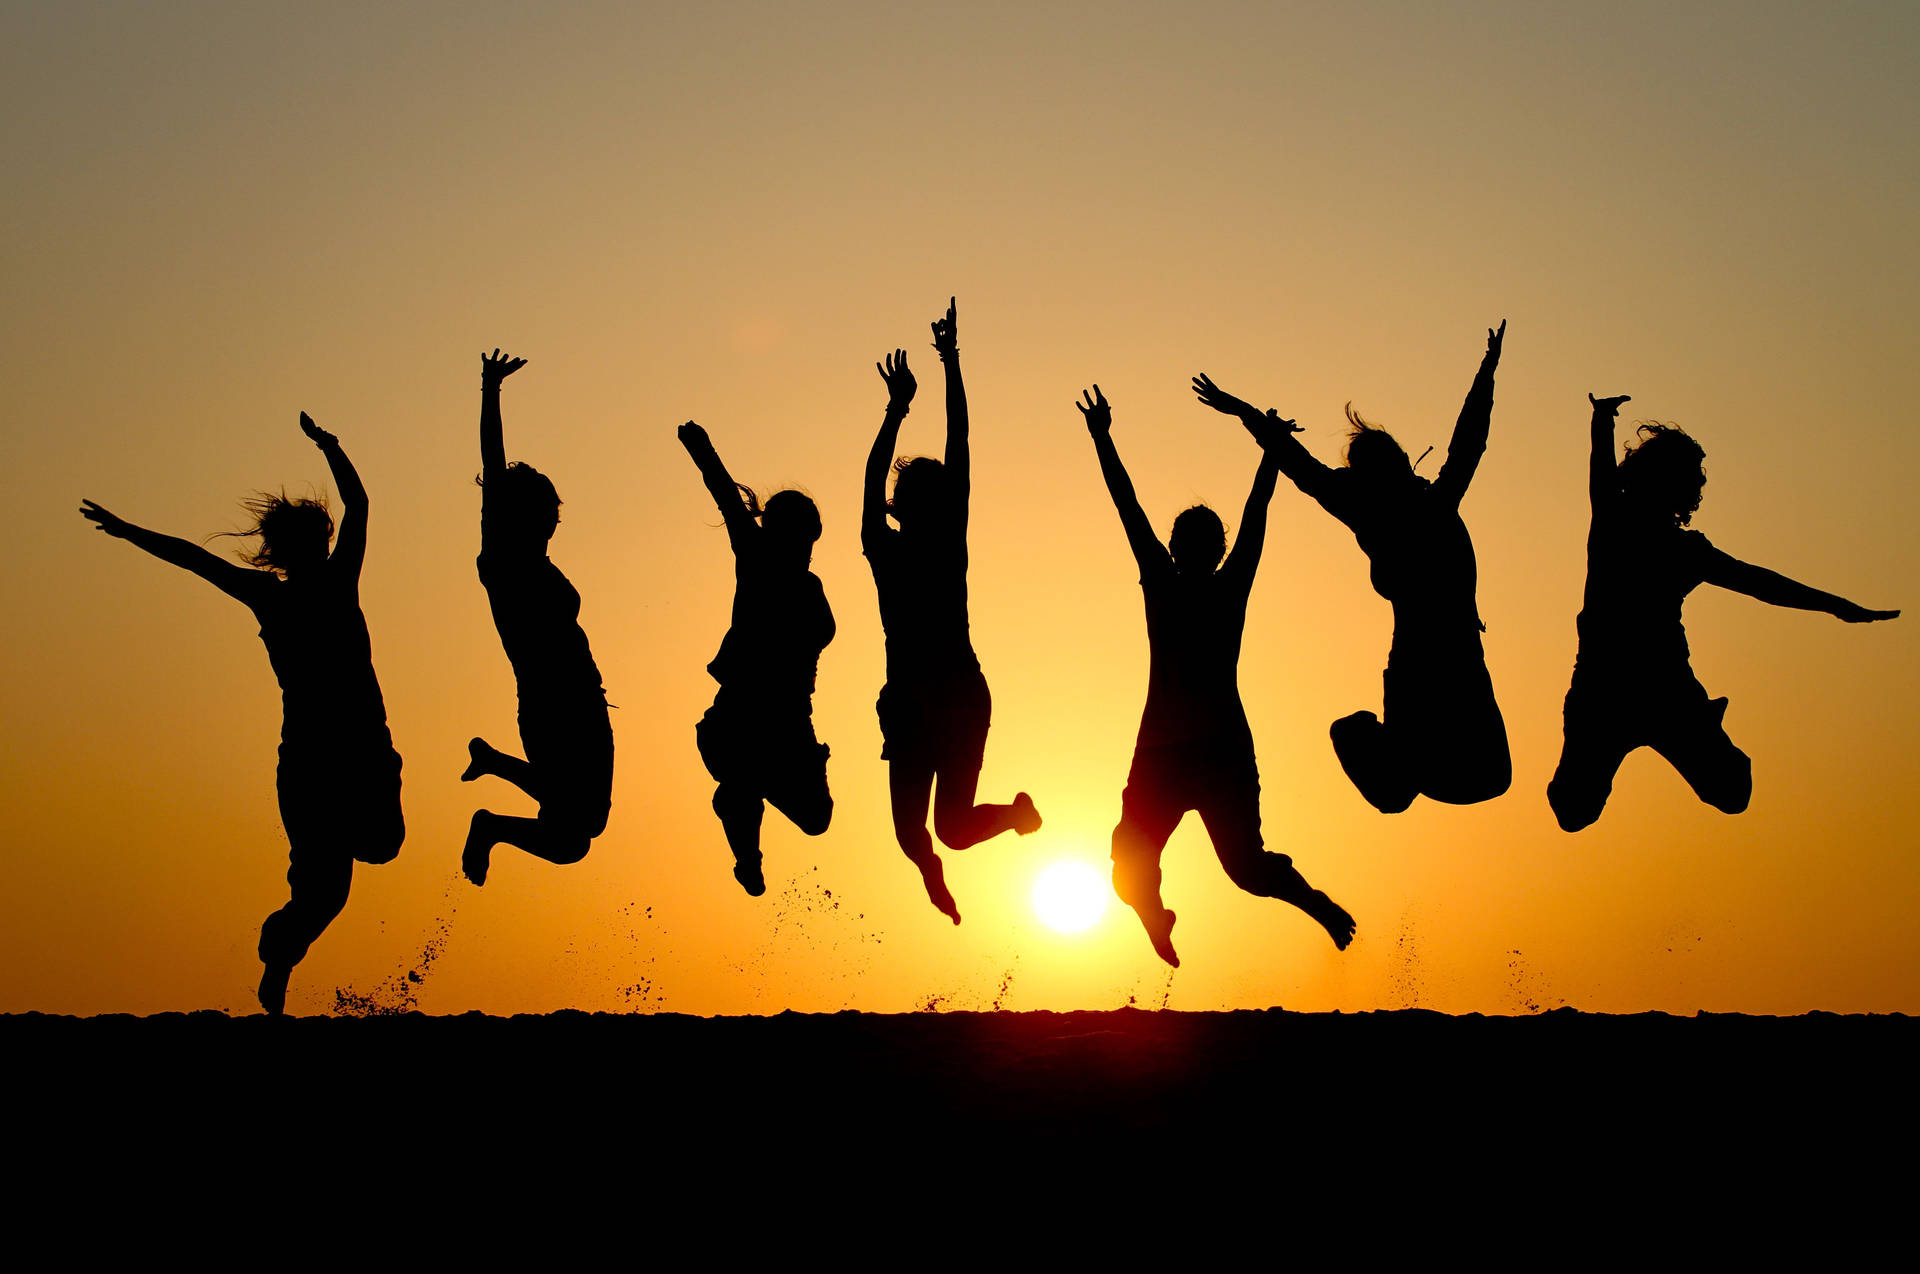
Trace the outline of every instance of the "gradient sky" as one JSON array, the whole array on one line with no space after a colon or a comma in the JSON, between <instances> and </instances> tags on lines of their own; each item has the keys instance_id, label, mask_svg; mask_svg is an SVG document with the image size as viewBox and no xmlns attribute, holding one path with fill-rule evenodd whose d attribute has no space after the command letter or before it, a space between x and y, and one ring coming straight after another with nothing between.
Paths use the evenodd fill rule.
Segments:
<instances>
[{"instance_id":1,"label":"gradient sky","mask_svg":"<svg viewBox=\"0 0 1920 1274\"><path fill-rule=\"evenodd\" d=\"M0 897L0 1010L250 1009L259 919L286 897L273 779L279 698L249 615L203 583L93 532L74 512L83 495L138 523L193 539L238 525L245 493L326 482L297 412L340 434L374 498L364 602L404 774L409 837L397 863L358 871L350 906L295 974L289 1009L320 1012L436 955L416 995L426 1011L663 1008L697 1013L935 1006L1518 1010L1920 1011L1919 616L1863 628L1702 588L1686 609L1695 667L1755 765L1753 808L1721 816L1647 751L1628 760L1600 824L1566 836L1546 806L1584 571L1586 392L1634 394L1625 418L1678 421L1707 447L1709 483L1696 526L1729 552L1878 608L1918 604L1914 336L1920 328L1920 10L1909 4L1177 5L284 6L11 4L0 19L8 464L0 472L6 890ZM1445 441L1492 324L1510 320L1488 454L1464 509L1479 552L1488 656L1516 755L1513 791L1488 805L1375 814L1340 775L1325 724L1378 701L1391 620L1348 533L1290 488L1276 496L1240 674L1261 761L1267 839L1356 914L1361 938L1343 955L1292 908L1235 891L1190 818L1164 856L1184 966L1170 978L1123 907L1077 939L1045 930L1026 899L1039 869L1062 857L1103 864L1145 687L1146 647L1135 571L1072 399L1097 379L1115 405L1115 437L1158 529L1198 498L1236 519L1258 456L1238 426L1191 401L1193 372L1302 421L1315 454L1335 459L1346 400L1419 450ZM956 293L974 425L973 635L996 700L982 797L1032 791L1047 827L946 857L965 925L939 917L891 840L873 700L884 674L874 590L856 541L860 468L886 400L873 361L905 345L923 383L902 447L938 454L943 420L927 324ZM471 808L528 809L501 785L456 783L469 735L513 739L514 687L476 578L478 353L497 345L532 360L506 390L507 449L552 475L566 503L551 555L573 582L617 713L614 819L584 864L560 869L502 849L484 891L459 879L458 849ZM841 627L822 661L815 716L838 805L832 831L816 841L769 817L765 899L737 889L693 740L731 593L727 540L673 427L696 418L742 481L810 490L827 524L814 561Z\"/></svg>"}]
</instances>

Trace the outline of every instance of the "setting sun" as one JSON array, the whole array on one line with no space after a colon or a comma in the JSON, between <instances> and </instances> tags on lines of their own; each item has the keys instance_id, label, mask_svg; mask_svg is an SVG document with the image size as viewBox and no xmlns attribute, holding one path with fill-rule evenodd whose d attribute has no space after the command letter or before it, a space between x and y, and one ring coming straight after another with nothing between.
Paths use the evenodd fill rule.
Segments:
<instances>
[{"instance_id":1,"label":"setting sun","mask_svg":"<svg viewBox=\"0 0 1920 1274\"><path fill-rule=\"evenodd\" d=\"M1100 920L1106 911L1109 894L1108 882L1100 872L1083 861L1066 860L1053 863L1041 872L1035 882L1032 898L1035 911L1050 928L1062 933L1079 933L1088 930Z\"/></svg>"}]
</instances>

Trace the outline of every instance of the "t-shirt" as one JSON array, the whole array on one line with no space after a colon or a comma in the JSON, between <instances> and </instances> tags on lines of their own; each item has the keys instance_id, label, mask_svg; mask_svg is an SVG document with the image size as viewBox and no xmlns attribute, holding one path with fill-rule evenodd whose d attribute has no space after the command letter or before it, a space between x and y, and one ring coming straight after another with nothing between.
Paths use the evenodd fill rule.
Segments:
<instances>
[{"instance_id":1,"label":"t-shirt","mask_svg":"<svg viewBox=\"0 0 1920 1274\"><path fill-rule=\"evenodd\" d=\"M1251 737L1237 685L1237 671L1252 577L1219 570L1198 577L1181 574L1165 556L1146 564L1141 578L1150 651L1149 686L1137 742L1142 748L1195 739Z\"/></svg>"},{"instance_id":2,"label":"t-shirt","mask_svg":"<svg viewBox=\"0 0 1920 1274\"><path fill-rule=\"evenodd\" d=\"M1580 666L1596 672L1631 667L1656 674L1686 670L1690 654L1682 621L1682 601L1722 563L1732 562L1701 533L1679 527L1669 519L1636 513L1615 498L1595 507L1588 542L1588 569L1582 609L1577 620Z\"/></svg>"},{"instance_id":3,"label":"t-shirt","mask_svg":"<svg viewBox=\"0 0 1920 1274\"><path fill-rule=\"evenodd\" d=\"M970 641L967 577L968 557L964 532L931 531L908 534L891 528L867 538L864 550L874 576L885 637L887 678L890 683L927 677L943 679L978 670L978 661Z\"/></svg>"},{"instance_id":4,"label":"t-shirt","mask_svg":"<svg viewBox=\"0 0 1920 1274\"><path fill-rule=\"evenodd\" d=\"M746 693L761 703L807 705L815 688L819 655L835 635L836 625L819 578L810 571L770 566L757 537L735 554L736 583L729 629L707 671L725 688Z\"/></svg>"},{"instance_id":5,"label":"t-shirt","mask_svg":"<svg viewBox=\"0 0 1920 1274\"><path fill-rule=\"evenodd\" d=\"M370 637L358 597L357 582L329 564L314 574L286 580L262 571L258 583L244 599L260 623L260 634L283 696L283 744L331 749L340 746L390 746L384 701L372 663Z\"/></svg>"}]
</instances>

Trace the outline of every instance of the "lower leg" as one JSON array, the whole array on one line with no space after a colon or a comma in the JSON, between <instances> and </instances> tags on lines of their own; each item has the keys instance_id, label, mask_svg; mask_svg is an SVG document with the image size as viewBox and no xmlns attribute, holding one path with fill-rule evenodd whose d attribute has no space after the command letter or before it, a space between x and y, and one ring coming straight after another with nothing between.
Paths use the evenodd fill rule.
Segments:
<instances>
[{"instance_id":1,"label":"lower leg","mask_svg":"<svg viewBox=\"0 0 1920 1274\"><path fill-rule=\"evenodd\" d=\"M1158 857L1166 839L1162 836L1157 843L1139 829L1131 827L1124 819L1113 835L1113 882L1116 894L1136 911L1156 953L1172 967L1179 967L1179 959L1171 941L1171 934L1177 914L1165 907L1160 894L1161 874Z\"/></svg>"},{"instance_id":2,"label":"lower leg","mask_svg":"<svg viewBox=\"0 0 1920 1274\"><path fill-rule=\"evenodd\" d=\"M497 749L476 736L469 743L470 763L460 776L461 781L469 782L488 775L502 777L537 800L542 799L535 767L528 761Z\"/></svg>"},{"instance_id":3,"label":"lower leg","mask_svg":"<svg viewBox=\"0 0 1920 1274\"><path fill-rule=\"evenodd\" d=\"M735 861L733 870L735 877L749 896L762 896L765 892L760 838L765 803L757 794L736 784L723 784L716 789L712 799L712 807L722 823L724 833Z\"/></svg>"},{"instance_id":4,"label":"lower leg","mask_svg":"<svg viewBox=\"0 0 1920 1274\"><path fill-rule=\"evenodd\" d=\"M295 852L287 875L291 893L289 901L263 921L257 952L265 968L257 993L264 1010L273 1015L282 1014L291 969L302 961L313 943L343 909L351 890L352 860L344 855Z\"/></svg>"},{"instance_id":5,"label":"lower leg","mask_svg":"<svg viewBox=\"0 0 1920 1274\"><path fill-rule=\"evenodd\" d=\"M1703 802L1728 814L1741 813L1749 807L1752 793L1751 759L1730 740L1721 724L1729 701L1722 697L1708 703L1708 721L1703 727L1677 739L1655 742L1654 749L1671 762Z\"/></svg>"},{"instance_id":6,"label":"lower leg","mask_svg":"<svg viewBox=\"0 0 1920 1274\"><path fill-rule=\"evenodd\" d=\"M1022 791L1010 804L975 804L979 771L974 768L940 772L933 801L934 830L942 843L955 850L965 849L1009 830L1026 835L1039 828L1041 820L1030 797Z\"/></svg>"},{"instance_id":7,"label":"lower leg","mask_svg":"<svg viewBox=\"0 0 1920 1274\"><path fill-rule=\"evenodd\" d=\"M962 920L957 905L944 880L944 867L934 848L933 839L926 826L935 774L931 767L895 761L889 767L889 794L895 837L902 851L920 872L930 902L956 925Z\"/></svg>"}]
</instances>

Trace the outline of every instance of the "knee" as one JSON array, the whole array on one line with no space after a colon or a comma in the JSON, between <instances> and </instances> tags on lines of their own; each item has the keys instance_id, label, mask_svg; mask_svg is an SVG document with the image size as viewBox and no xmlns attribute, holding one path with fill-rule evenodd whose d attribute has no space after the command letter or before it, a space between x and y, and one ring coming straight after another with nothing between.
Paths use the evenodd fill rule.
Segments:
<instances>
[{"instance_id":1,"label":"knee","mask_svg":"<svg viewBox=\"0 0 1920 1274\"><path fill-rule=\"evenodd\" d=\"M1549 784L1547 794L1549 803L1562 830L1570 833L1579 831L1593 824L1604 808L1605 795L1577 794L1569 791L1568 785L1557 783Z\"/></svg>"},{"instance_id":2,"label":"knee","mask_svg":"<svg viewBox=\"0 0 1920 1274\"><path fill-rule=\"evenodd\" d=\"M974 834L972 813L970 809L957 811L940 807L937 803L933 815L933 830L938 839L949 848L957 850L969 848L979 839Z\"/></svg>"},{"instance_id":3,"label":"knee","mask_svg":"<svg viewBox=\"0 0 1920 1274\"><path fill-rule=\"evenodd\" d=\"M933 838L924 824L913 822L902 816L896 816L893 823L896 840L903 851L909 858L918 861L933 853Z\"/></svg>"},{"instance_id":4,"label":"knee","mask_svg":"<svg viewBox=\"0 0 1920 1274\"><path fill-rule=\"evenodd\" d=\"M1138 836L1123 825L1114 832L1112 854L1112 882L1116 895L1129 906L1158 905L1160 876L1157 859Z\"/></svg>"},{"instance_id":5,"label":"knee","mask_svg":"<svg viewBox=\"0 0 1920 1274\"><path fill-rule=\"evenodd\" d=\"M807 836L822 836L830 827L833 811L832 797L823 797L819 800L796 808L791 815L792 822Z\"/></svg>"},{"instance_id":6,"label":"knee","mask_svg":"<svg viewBox=\"0 0 1920 1274\"><path fill-rule=\"evenodd\" d=\"M1753 785L1750 759L1744 753L1740 753L1736 764L1729 764L1724 781L1705 797L1709 804L1727 814L1740 814L1749 807Z\"/></svg>"},{"instance_id":7,"label":"knee","mask_svg":"<svg viewBox=\"0 0 1920 1274\"><path fill-rule=\"evenodd\" d=\"M591 837L580 831L570 829L557 832L550 842L549 861L559 865L573 865L584 859L591 847Z\"/></svg>"},{"instance_id":8,"label":"knee","mask_svg":"<svg viewBox=\"0 0 1920 1274\"><path fill-rule=\"evenodd\" d=\"M390 824L374 829L363 841L361 851L354 856L360 861L372 865L379 865L391 862L397 857L405 838L404 822L397 813Z\"/></svg>"}]
</instances>

